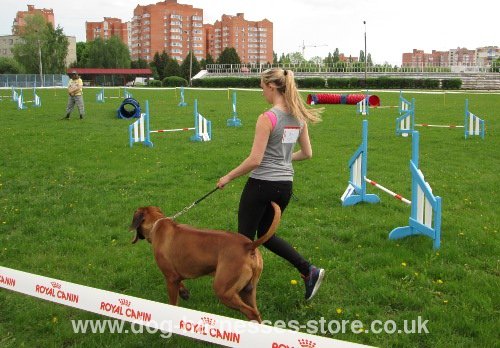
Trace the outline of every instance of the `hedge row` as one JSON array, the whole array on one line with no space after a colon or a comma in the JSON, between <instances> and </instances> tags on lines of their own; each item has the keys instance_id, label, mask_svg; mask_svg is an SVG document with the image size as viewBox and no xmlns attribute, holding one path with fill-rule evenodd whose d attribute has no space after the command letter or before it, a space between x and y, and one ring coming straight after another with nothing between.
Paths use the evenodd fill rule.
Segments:
<instances>
[{"instance_id":1,"label":"hedge row","mask_svg":"<svg viewBox=\"0 0 500 348\"><path fill-rule=\"evenodd\" d=\"M312 78L296 79L297 87L304 89L358 89L362 88L383 89L460 89L462 85L461 79L448 79L450 80L428 79L394 78L389 77L369 78L366 81L362 78L330 78L326 79L318 77ZM193 86L198 87L229 88L227 87L240 88L260 88L260 78L255 77L249 78L225 77L223 78L212 78L196 79L192 81Z\"/></svg>"},{"instance_id":2,"label":"hedge row","mask_svg":"<svg viewBox=\"0 0 500 348\"><path fill-rule=\"evenodd\" d=\"M296 79L297 86L302 89L365 89L363 88L373 89L460 89L462 85L461 79L422 79L400 78L383 77L375 78L367 78L366 84L364 78L330 78L326 79L318 77L312 78ZM256 77L245 78L233 77L225 77L223 78L212 78L196 79L191 82L194 87L217 88L260 88L260 78ZM167 77L162 81L156 80L151 80L148 85L152 87L183 87L188 86L188 81L183 78L175 76Z\"/></svg>"},{"instance_id":3,"label":"hedge row","mask_svg":"<svg viewBox=\"0 0 500 348\"><path fill-rule=\"evenodd\" d=\"M203 87L226 88L230 87L237 88L260 88L260 78L258 77L243 78L233 77L225 77L223 78L210 78L196 79L192 80L192 85L195 87Z\"/></svg>"},{"instance_id":4,"label":"hedge row","mask_svg":"<svg viewBox=\"0 0 500 348\"><path fill-rule=\"evenodd\" d=\"M158 80L149 80L148 85L150 87L184 87L188 86L188 81L185 79L181 77L175 76L171 76L163 79L162 81Z\"/></svg>"}]
</instances>

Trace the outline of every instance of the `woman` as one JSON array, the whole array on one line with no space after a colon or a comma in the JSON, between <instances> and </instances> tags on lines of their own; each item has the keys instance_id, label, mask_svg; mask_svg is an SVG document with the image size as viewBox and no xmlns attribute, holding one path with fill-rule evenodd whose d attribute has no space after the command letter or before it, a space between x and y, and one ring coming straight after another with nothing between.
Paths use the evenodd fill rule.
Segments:
<instances>
[{"instance_id":1,"label":"woman","mask_svg":"<svg viewBox=\"0 0 500 348\"><path fill-rule=\"evenodd\" d=\"M265 100L274 106L258 117L253 144L250 155L239 165L218 180L217 187L222 188L232 180L251 172L250 176L241 195L238 216L238 232L254 241L256 231L258 237L262 236L271 224L274 214L270 201L277 202L283 213L289 202L292 194L293 172L292 161L298 161L312 158L312 149L309 138L307 122L319 122L322 109L307 109L297 90L292 71L275 68L264 71L260 83ZM264 246L276 254L289 261L301 274L305 282L305 299L310 300L316 293L324 276L324 270L316 267L307 261L289 244L275 234ZM296 142L300 145L299 151L293 152Z\"/></svg>"}]
</instances>

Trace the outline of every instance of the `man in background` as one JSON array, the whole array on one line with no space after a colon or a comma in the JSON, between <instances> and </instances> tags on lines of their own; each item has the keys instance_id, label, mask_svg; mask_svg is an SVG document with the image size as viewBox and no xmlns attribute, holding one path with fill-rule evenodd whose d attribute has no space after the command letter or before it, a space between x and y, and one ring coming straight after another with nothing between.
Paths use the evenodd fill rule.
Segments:
<instances>
[{"instance_id":1,"label":"man in background","mask_svg":"<svg viewBox=\"0 0 500 348\"><path fill-rule=\"evenodd\" d=\"M74 109L75 103L78 108L80 119L83 119L84 115L83 88L83 83L77 72L74 69L70 74L70 80L68 86L68 102L66 110L66 115L63 119L69 120L71 112Z\"/></svg>"}]
</instances>

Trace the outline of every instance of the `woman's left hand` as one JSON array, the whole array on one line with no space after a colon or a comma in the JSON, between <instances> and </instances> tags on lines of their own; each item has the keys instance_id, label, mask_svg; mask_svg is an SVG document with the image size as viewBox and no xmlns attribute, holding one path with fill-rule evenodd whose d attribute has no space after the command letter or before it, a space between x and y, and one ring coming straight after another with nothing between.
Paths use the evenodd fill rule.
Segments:
<instances>
[{"instance_id":1,"label":"woman's left hand","mask_svg":"<svg viewBox=\"0 0 500 348\"><path fill-rule=\"evenodd\" d=\"M231 180L227 175L220 178L217 184L217 186L219 189L223 189L225 185L231 181Z\"/></svg>"}]
</instances>

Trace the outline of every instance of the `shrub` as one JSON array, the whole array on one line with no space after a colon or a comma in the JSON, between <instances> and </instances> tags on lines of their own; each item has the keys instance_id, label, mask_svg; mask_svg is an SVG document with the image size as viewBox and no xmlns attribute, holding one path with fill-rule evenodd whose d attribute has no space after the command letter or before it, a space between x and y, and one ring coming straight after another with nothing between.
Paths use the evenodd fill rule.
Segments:
<instances>
[{"instance_id":1,"label":"shrub","mask_svg":"<svg viewBox=\"0 0 500 348\"><path fill-rule=\"evenodd\" d=\"M311 88L324 89L326 86L326 81L324 78L318 77L313 77L315 78L311 78L297 79L295 80L298 87L299 88Z\"/></svg>"},{"instance_id":2,"label":"shrub","mask_svg":"<svg viewBox=\"0 0 500 348\"><path fill-rule=\"evenodd\" d=\"M160 87L162 86L162 82L159 80L149 80L148 85L151 87ZM138 84L137 82L136 85Z\"/></svg>"},{"instance_id":3,"label":"shrub","mask_svg":"<svg viewBox=\"0 0 500 348\"><path fill-rule=\"evenodd\" d=\"M422 88L427 89L439 89L440 81L436 79L423 79L422 83Z\"/></svg>"},{"instance_id":4,"label":"shrub","mask_svg":"<svg viewBox=\"0 0 500 348\"><path fill-rule=\"evenodd\" d=\"M335 89L340 89L345 88L345 89L349 88L349 79L345 78L328 78L327 80L327 84L328 88Z\"/></svg>"},{"instance_id":5,"label":"shrub","mask_svg":"<svg viewBox=\"0 0 500 348\"><path fill-rule=\"evenodd\" d=\"M460 79L446 79L448 80L443 80L441 81L442 85L442 89L460 89L462 85L462 80Z\"/></svg>"},{"instance_id":6,"label":"shrub","mask_svg":"<svg viewBox=\"0 0 500 348\"><path fill-rule=\"evenodd\" d=\"M185 79L181 77L175 76L168 76L170 77L165 77L162 81L162 86L167 87L184 87L188 86L188 81Z\"/></svg>"}]
</instances>

